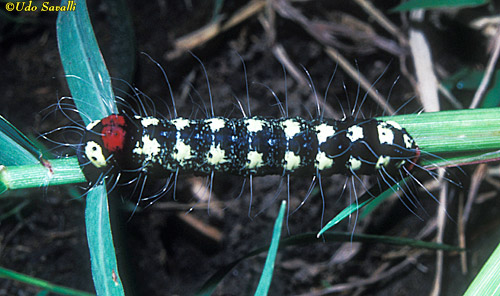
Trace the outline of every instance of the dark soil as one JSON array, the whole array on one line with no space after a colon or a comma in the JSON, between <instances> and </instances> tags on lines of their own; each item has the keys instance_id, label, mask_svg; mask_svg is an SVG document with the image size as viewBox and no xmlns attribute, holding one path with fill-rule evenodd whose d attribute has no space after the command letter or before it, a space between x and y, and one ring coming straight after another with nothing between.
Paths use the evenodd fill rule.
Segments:
<instances>
[{"instance_id":1,"label":"dark soil","mask_svg":"<svg viewBox=\"0 0 500 296\"><path fill-rule=\"evenodd\" d=\"M172 86L178 114L185 117L202 118L210 115L209 93L203 66L208 74L215 115L243 117L237 99L246 107L245 71L240 58L245 61L250 93L251 115L283 117L271 90L289 107L289 116L316 117L316 94L287 72L286 85L282 66L271 50L275 45L282 46L307 83L306 68L321 100L337 64L325 54L322 42L315 39L298 23L273 13L276 22L269 24L276 34L274 40L259 20L270 18L263 11L193 50L194 57L186 52L170 59L175 40L209 23L213 15L212 1L130 1L131 22L136 35L117 36L126 18L116 16L110 6L92 0L89 9L102 51L112 77L124 79L143 93L141 100L167 117L172 108L168 85L160 69L143 52L162 65ZM278 195L280 180L278 176L254 178L252 196L243 178L219 176L214 179L209 212L199 197L207 199L207 179L180 175L176 185L175 202L171 192L150 206L145 200L138 211L132 213L138 197L129 186L110 195L122 279L131 295L192 295L216 271L258 247L269 243L281 199L287 198L286 178ZM3 194L0 204L0 266L61 285L94 292L84 225L84 184L77 186L25 190ZM435 275L435 251L425 251L413 262L381 279L364 285L363 280L385 272L420 250L381 244L357 244L349 241L325 242L320 241L313 244L289 247L280 251L269 295L315 294L326 288L344 283L360 285L338 292L343 295L426 295L431 291ZM57 109L58 98L70 96L58 52L55 21L56 13L10 13L15 19L3 18L0 24L0 52L2 57L0 114L26 134L35 136L71 124ZM372 83L382 76L375 86L384 97L390 96L390 104L396 109L414 96L415 92L407 76L401 76L401 59L368 41L362 42L348 35L336 37L338 42L346 46L341 52ZM458 253L446 253L442 286L443 296L462 293L498 241L494 232L499 221L495 211L499 201L490 199L475 206L467 230L468 246L478 246L479 251L469 252L469 272L461 275ZM340 224L336 231L352 231L413 238L432 220L439 206L426 192L414 190L421 205L408 210L401 201L386 202L366 220L356 221L355 217ZM449 32L462 32L464 18L456 14L429 13L425 28L429 33L436 60L445 73L452 73L464 64L486 63L485 43L479 32L467 32L479 40L472 46ZM325 206L317 189L302 207L287 218L287 236L319 231L323 214L326 222L347 206L364 187L357 182L357 191L343 189L347 177L334 176L322 178ZM341 13L356 18L380 38L391 41L408 60L407 65L412 70L408 48L398 46L397 39L381 28L352 1L303 1L292 5L311 20L331 22ZM265 259L263 254L243 261L230 272L216 290L216 295L248 295L255 291ZM324 116L339 118L363 98L365 92L357 89L359 84L339 68L329 89ZM463 187L450 189L445 243L458 245L456 214L460 196L466 197L469 177L460 172L451 172L459 177ZM296 209L307 194L312 177L290 178L290 209ZM0 279L0 295L34 295L41 289L10 280ZM131 88L117 80L114 92L133 104L137 101ZM362 117L381 116L384 112L369 98L362 106ZM226 1L221 13L224 18L232 17L246 1ZM74 153L74 149L60 147L41 139L57 157ZM385 14L406 34L408 23L395 13ZM142 197L150 196L163 185L164 180L150 181ZM400 1L373 1L375 6L385 12ZM78 142L63 130L52 135L60 141ZM414 100L399 113L415 113L422 107ZM464 11L465 16L486 13L478 8ZM476 60L462 57L468 49ZM491 192L495 189L484 185L481 192ZM199 230L192 226L193 220L203 227ZM437 26L436 19L442 20L444 29ZM474 168L464 168L469 176ZM433 233L424 240L433 240ZM244 184L243 194L237 199Z\"/></svg>"}]
</instances>

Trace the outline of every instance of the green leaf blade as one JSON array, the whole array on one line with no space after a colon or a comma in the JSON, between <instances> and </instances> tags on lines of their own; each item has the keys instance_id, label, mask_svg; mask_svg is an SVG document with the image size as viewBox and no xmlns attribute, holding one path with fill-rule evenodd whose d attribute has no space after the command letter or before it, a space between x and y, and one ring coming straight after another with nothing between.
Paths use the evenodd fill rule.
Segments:
<instances>
[{"instance_id":1,"label":"green leaf blade","mask_svg":"<svg viewBox=\"0 0 500 296\"><path fill-rule=\"evenodd\" d=\"M117 109L111 85L111 81L102 56L99 50L98 45L89 18L85 1L76 1L76 10L59 13L57 21L57 28L58 44L62 62L70 90L74 101L86 125L92 121L101 119L113 113L117 113ZM67 4L67 0L63 0L61 5Z\"/></svg>"},{"instance_id":2,"label":"green leaf blade","mask_svg":"<svg viewBox=\"0 0 500 296\"><path fill-rule=\"evenodd\" d=\"M374 200L376 198L372 198L360 203L354 203L345 208L322 228L317 234L317 238L318 238L325 233L324 232L331 228L353 213L357 212L358 211L366 205Z\"/></svg>"},{"instance_id":3,"label":"green leaf blade","mask_svg":"<svg viewBox=\"0 0 500 296\"><path fill-rule=\"evenodd\" d=\"M483 266L481 270L478 274L465 292L464 296L483 295L500 295L500 277L498 276L500 272L500 243Z\"/></svg>"},{"instance_id":4,"label":"green leaf blade","mask_svg":"<svg viewBox=\"0 0 500 296\"><path fill-rule=\"evenodd\" d=\"M0 150L0 164L5 166L22 165L33 165L39 163L39 159L34 156L31 152L23 148L23 146L10 137L10 135L0 131L0 144L2 148Z\"/></svg>"},{"instance_id":5,"label":"green leaf blade","mask_svg":"<svg viewBox=\"0 0 500 296\"><path fill-rule=\"evenodd\" d=\"M97 295L108 295L112 296L119 295L125 295L121 280L119 276L109 217L109 210L107 198L106 185L98 185L89 190L87 197L87 201L85 213L86 229L89 248L90 250L92 274Z\"/></svg>"},{"instance_id":6,"label":"green leaf blade","mask_svg":"<svg viewBox=\"0 0 500 296\"><path fill-rule=\"evenodd\" d=\"M466 153L487 152L500 149L500 139L497 134L500 129L500 108L487 108L483 109L469 109L416 114L390 116L376 118L382 120L395 121L407 130L409 134L413 137L423 154L458 153L462 154Z\"/></svg>"},{"instance_id":7,"label":"green leaf blade","mask_svg":"<svg viewBox=\"0 0 500 296\"><path fill-rule=\"evenodd\" d=\"M258 286L256 290L255 295L260 296L265 296L268 294L273 274L276 257L279 245L284 217L287 202L284 200L281 205L279 213L274 225L273 234L269 250L264 267Z\"/></svg>"},{"instance_id":8,"label":"green leaf blade","mask_svg":"<svg viewBox=\"0 0 500 296\"><path fill-rule=\"evenodd\" d=\"M113 113L118 113L112 89L110 77L97 43L89 18L85 1L76 2L76 11L59 12L57 23L57 32L59 49L67 80L76 106L85 124L95 120L99 120ZM91 188L87 195L87 204L85 214L87 236L91 259L92 274L97 295L124 295L124 290L119 276L109 217L108 199L105 184ZM65 5L68 1L64 0L60 5Z\"/></svg>"}]
</instances>

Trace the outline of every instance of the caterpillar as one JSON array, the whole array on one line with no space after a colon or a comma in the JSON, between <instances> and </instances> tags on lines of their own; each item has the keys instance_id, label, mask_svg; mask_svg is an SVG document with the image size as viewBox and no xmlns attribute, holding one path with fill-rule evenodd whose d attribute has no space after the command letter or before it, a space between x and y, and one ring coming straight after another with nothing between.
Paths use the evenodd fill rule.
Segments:
<instances>
[{"instance_id":1,"label":"caterpillar","mask_svg":"<svg viewBox=\"0 0 500 296\"><path fill-rule=\"evenodd\" d=\"M86 128L79 157L80 163L89 182L95 182L102 179L110 172L140 172L150 176L166 176L172 173L182 173L198 175L209 175L213 173L243 176L288 175L304 176L341 174L348 175L361 175L384 174L394 176L403 168L408 173L418 160L420 152L416 143L409 133L396 122L371 119L355 119L349 116L342 120L318 119L308 121L299 117L271 119L262 117L233 118L215 117L204 119L188 119L180 117L169 120L153 117L129 116L125 114L113 114L103 119L90 123Z\"/></svg>"}]
</instances>

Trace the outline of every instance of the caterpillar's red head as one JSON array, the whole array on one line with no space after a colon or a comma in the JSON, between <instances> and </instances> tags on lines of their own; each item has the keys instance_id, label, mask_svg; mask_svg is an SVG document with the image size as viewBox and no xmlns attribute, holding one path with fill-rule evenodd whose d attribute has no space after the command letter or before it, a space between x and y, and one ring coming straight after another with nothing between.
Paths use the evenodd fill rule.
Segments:
<instances>
[{"instance_id":1,"label":"caterpillar's red head","mask_svg":"<svg viewBox=\"0 0 500 296\"><path fill-rule=\"evenodd\" d=\"M118 115L113 114L101 120L102 126L101 137L105 148L110 152L114 152L123 150L125 143L127 133L126 129L127 125L124 116Z\"/></svg>"},{"instance_id":2,"label":"caterpillar's red head","mask_svg":"<svg viewBox=\"0 0 500 296\"><path fill-rule=\"evenodd\" d=\"M84 136L81 149L79 155L79 160L86 176L92 176L92 179L97 178L104 172L111 170L117 165L122 153L126 148L130 135L128 135L128 121L125 116L113 114L100 120L91 122L86 128L87 130Z\"/></svg>"}]
</instances>

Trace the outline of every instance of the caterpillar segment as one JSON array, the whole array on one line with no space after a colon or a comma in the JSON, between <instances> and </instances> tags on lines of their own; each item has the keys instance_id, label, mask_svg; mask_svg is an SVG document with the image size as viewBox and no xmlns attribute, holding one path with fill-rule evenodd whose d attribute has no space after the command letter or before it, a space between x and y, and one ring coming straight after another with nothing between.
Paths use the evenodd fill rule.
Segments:
<instances>
[{"instance_id":1,"label":"caterpillar segment","mask_svg":"<svg viewBox=\"0 0 500 296\"><path fill-rule=\"evenodd\" d=\"M205 119L188 119L180 117L169 120L152 117L129 117L123 114L114 114L88 125L83 140L83 147L79 154L79 159L88 180L93 181L111 172L139 172L155 177L167 177L174 172L183 174L208 175L212 173L237 175L241 176L290 175L307 176L321 174L367 175L376 174L382 171L387 174L396 175L404 165L409 172L419 158L419 151L414 139L396 122L371 119L361 119L348 118L341 120L319 119L308 121L299 117L271 119L262 117L232 118L216 117Z\"/></svg>"}]
</instances>

